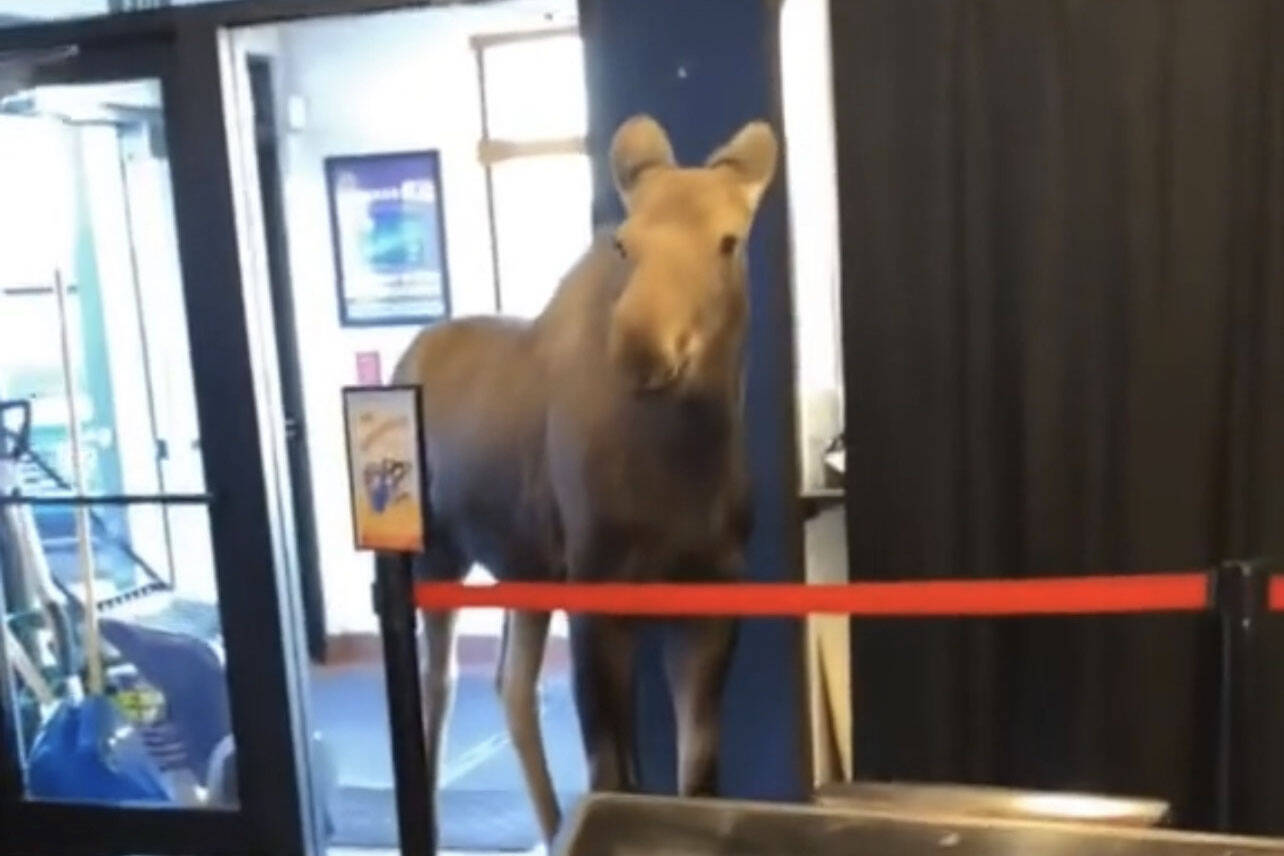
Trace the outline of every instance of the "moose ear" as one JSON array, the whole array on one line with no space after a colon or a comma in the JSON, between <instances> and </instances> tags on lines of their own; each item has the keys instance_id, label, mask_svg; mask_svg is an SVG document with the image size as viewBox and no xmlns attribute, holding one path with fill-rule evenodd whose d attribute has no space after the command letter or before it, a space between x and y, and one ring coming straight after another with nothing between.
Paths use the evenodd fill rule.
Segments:
<instances>
[{"instance_id":1,"label":"moose ear","mask_svg":"<svg viewBox=\"0 0 1284 856\"><path fill-rule=\"evenodd\" d=\"M668 136L659 123L649 116L641 115L629 119L620 126L613 138L610 157L612 170L617 189L626 208L630 206L630 198L643 174L649 170L659 167L672 167L675 161L673 152Z\"/></svg>"},{"instance_id":2,"label":"moose ear","mask_svg":"<svg viewBox=\"0 0 1284 856\"><path fill-rule=\"evenodd\" d=\"M764 191L771 181L775 173L779 147L775 134L767 122L755 121L746 125L729 141L709 158L706 165L710 168L728 168L740 185L751 210L755 209Z\"/></svg>"}]
</instances>

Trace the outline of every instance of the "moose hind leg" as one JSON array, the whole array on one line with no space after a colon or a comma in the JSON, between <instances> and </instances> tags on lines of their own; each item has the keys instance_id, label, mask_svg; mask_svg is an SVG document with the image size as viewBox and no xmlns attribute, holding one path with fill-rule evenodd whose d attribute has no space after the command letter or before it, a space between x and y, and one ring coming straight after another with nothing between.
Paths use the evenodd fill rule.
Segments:
<instances>
[{"instance_id":1,"label":"moose hind leg","mask_svg":"<svg viewBox=\"0 0 1284 856\"><path fill-rule=\"evenodd\" d=\"M498 689L510 734L520 761L528 790L545 840L551 842L560 824L560 811L549 771L539 719L538 702L538 682L548 634L550 614L543 612L510 612L506 614L498 680Z\"/></svg>"},{"instance_id":2,"label":"moose hind leg","mask_svg":"<svg viewBox=\"0 0 1284 856\"><path fill-rule=\"evenodd\" d=\"M677 621L667 628L664 641L665 668L674 705L678 755L678 785L681 796L714 796L717 788L717 760L720 731L720 702L734 642L736 624L732 619L713 618Z\"/></svg>"},{"instance_id":3,"label":"moose hind leg","mask_svg":"<svg viewBox=\"0 0 1284 856\"><path fill-rule=\"evenodd\" d=\"M632 699L632 674L635 642L632 628L623 620L589 615L575 615L569 619L574 670L575 698L589 769L590 789L594 791L636 791L636 773L633 758Z\"/></svg>"}]
</instances>

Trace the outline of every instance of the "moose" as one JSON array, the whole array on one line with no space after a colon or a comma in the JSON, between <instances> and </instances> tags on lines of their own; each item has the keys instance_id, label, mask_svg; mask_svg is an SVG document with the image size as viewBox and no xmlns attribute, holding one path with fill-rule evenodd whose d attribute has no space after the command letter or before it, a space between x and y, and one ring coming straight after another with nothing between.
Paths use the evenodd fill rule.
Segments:
<instances>
[{"instance_id":1,"label":"moose","mask_svg":"<svg viewBox=\"0 0 1284 856\"><path fill-rule=\"evenodd\" d=\"M700 167L679 167L665 129L644 114L622 123L612 140L609 165L627 215L617 227L600 231L535 320L488 317L459 319L420 331L394 369L393 382L421 386L428 499L432 522L430 545L413 560L417 579L458 582L475 562L503 581L736 581L740 576L750 525L750 496L744 456L743 352L748 316L746 243L758 204L775 173L779 144L768 123L749 122ZM630 693L637 620L576 614L569 619L575 697L593 790L635 790ZM666 622L662 655L676 713L679 791L684 795L712 794L716 786L719 701L736 631L733 620L713 617ZM536 691L551 615L511 611L506 613L496 685L542 833L551 842L561 820L540 732ZM433 794L450 703L455 615L427 610L422 616L424 727Z\"/></svg>"}]
</instances>

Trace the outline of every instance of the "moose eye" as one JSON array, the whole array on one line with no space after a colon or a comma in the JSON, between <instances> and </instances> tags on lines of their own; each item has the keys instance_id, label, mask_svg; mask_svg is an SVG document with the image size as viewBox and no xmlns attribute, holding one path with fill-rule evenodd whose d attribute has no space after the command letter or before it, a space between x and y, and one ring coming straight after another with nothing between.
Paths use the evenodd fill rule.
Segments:
<instances>
[{"instance_id":1,"label":"moose eye","mask_svg":"<svg viewBox=\"0 0 1284 856\"><path fill-rule=\"evenodd\" d=\"M719 248L722 255L729 256L736 250L738 243L738 238L732 234L724 234L720 240Z\"/></svg>"},{"instance_id":2,"label":"moose eye","mask_svg":"<svg viewBox=\"0 0 1284 856\"><path fill-rule=\"evenodd\" d=\"M629 256L623 242L617 238L614 241L614 247L620 258L625 259Z\"/></svg>"}]
</instances>

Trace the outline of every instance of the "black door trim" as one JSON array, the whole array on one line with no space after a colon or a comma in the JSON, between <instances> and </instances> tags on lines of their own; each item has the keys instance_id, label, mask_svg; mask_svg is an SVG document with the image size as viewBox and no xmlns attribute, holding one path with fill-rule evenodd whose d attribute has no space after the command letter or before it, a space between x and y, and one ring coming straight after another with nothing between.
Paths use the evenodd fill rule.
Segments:
<instances>
[{"instance_id":1,"label":"black door trim","mask_svg":"<svg viewBox=\"0 0 1284 856\"><path fill-rule=\"evenodd\" d=\"M307 424L288 249L288 237L281 182L272 58L253 54L247 58L254 123L254 140L268 274L272 306L289 472L295 541L308 651L313 662L325 662L327 647L326 617L316 529Z\"/></svg>"},{"instance_id":2,"label":"black door trim","mask_svg":"<svg viewBox=\"0 0 1284 856\"><path fill-rule=\"evenodd\" d=\"M226 135L223 128L218 29L197 24L178 26L172 36L80 41L77 53L49 79L85 83L152 77L161 81L189 341L210 517L231 710L238 757L254 759L238 765L239 809L141 808L25 801L13 740L0 741L0 852L68 854L143 853L195 856L264 853L298 856L315 851L312 812L304 810L303 794L311 792L300 747L304 746L299 716L296 630L289 620L288 591L276 567L255 395L254 376L241 283ZM12 709L5 705L4 737L14 734Z\"/></svg>"}]
</instances>

